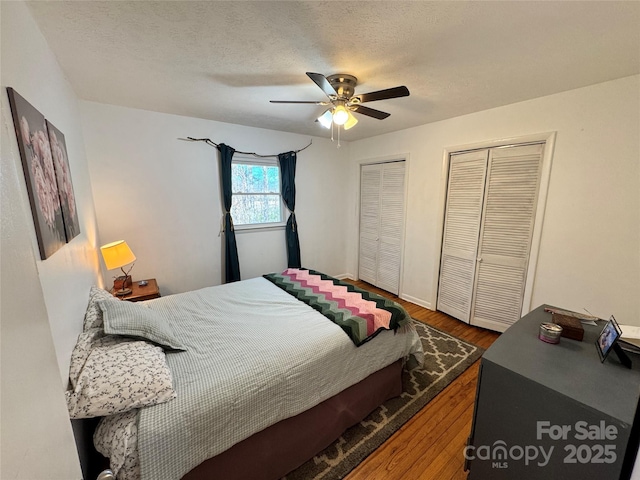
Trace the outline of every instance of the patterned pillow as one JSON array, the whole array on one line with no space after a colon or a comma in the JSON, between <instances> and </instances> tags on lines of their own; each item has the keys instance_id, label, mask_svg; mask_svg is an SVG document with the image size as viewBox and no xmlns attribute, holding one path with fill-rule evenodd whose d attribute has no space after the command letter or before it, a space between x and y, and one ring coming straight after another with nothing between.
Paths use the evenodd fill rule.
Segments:
<instances>
[{"instance_id":1,"label":"patterned pillow","mask_svg":"<svg viewBox=\"0 0 640 480\"><path fill-rule=\"evenodd\" d=\"M72 353L70 365L69 378L73 389L77 384L78 378L95 342L99 339L105 336L104 332L102 328L91 328L80 334L76 344Z\"/></svg>"},{"instance_id":2,"label":"patterned pillow","mask_svg":"<svg viewBox=\"0 0 640 480\"><path fill-rule=\"evenodd\" d=\"M113 296L107 291L92 285L90 292L89 300L84 320L83 332L95 328L103 327L103 317L102 312L97 303L99 300L113 299Z\"/></svg>"},{"instance_id":3,"label":"patterned pillow","mask_svg":"<svg viewBox=\"0 0 640 480\"><path fill-rule=\"evenodd\" d=\"M138 449L138 424L137 420L138 410L134 409L128 412L105 417L100 420L93 436L94 445L97 451L109 460L109 466L118 479L141 479Z\"/></svg>"},{"instance_id":4,"label":"patterned pillow","mask_svg":"<svg viewBox=\"0 0 640 480\"><path fill-rule=\"evenodd\" d=\"M165 348L173 350L185 350L180 341L176 339L171 325L158 313L142 304L122 301L112 298L98 301L99 308L103 311L104 330L106 334L124 336L145 339Z\"/></svg>"},{"instance_id":5,"label":"patterned pillow","mask_svg":"<svg viewBox=\"0 0 640 480\"><path fill-rule=\"evenodd\" d=\"M142 341L130 341L111 336L107 336L96 341L81 371L74 389L66 392L67 404L70 418L86 418L104 416L128 411L133 409L165 402L175 398L176 394L173 388L171 375L164 353L161 348Z\"/></svg>"}]
</instances>

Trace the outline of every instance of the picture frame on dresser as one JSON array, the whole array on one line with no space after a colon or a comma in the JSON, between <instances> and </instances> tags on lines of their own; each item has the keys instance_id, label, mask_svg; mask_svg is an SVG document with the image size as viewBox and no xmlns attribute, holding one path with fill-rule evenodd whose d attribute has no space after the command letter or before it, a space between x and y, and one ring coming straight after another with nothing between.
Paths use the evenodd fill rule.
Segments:
<instances>
[{"instance_id":1,"label":"picture frame on dresser","mask_svg":"<svg viewBox=\"0 0 640 480\"><path fill-rule=\"evenodd\" d=\"M615 319L612 315L608 322L607 321L596 342L597 349L601 362L604 362L607 357L612 350L614 345L620 337L622 332Z\"/></svg>"},{"instance_id":2,"label":"picture frame on dresser","mask_svg":"<svg viewBox=\"0 0 640 480\"><path fill-rule=\"evenodd\" d=\"M632 364L631 360L624 352L618 342L622 334L622 331L614 316L612 315L605 325L598 338L595 343L601 362L604 363L610 352L614 351L621 364L628 368L632 368Z\"/></svg>"}]
</instances>

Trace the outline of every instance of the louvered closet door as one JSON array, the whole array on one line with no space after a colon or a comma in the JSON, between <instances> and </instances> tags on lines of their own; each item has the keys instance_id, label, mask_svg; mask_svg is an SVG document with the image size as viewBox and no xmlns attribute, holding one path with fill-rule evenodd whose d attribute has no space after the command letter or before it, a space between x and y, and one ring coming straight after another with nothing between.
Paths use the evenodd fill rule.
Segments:
<instances>
[{"instance_id":1,"label":"louvered closet door","mask_svg":"<svg viewBox=\"0 0 640 480\"><path fill-rule=\"evenodd\" d=\"M477 249L482 212L488 154L488 150L452 155L450 162L440 273L437 309L463 321L469 323L475 273Z\"/></svg>"},{"instance_id":2,"label":"louvered closet door","mask_svg":"<svg viewBox=\"0 0 640 480\"><path fill-rule=\"evenodd\" d=\"M405 161L382 164L382 180L381 203L378 253L377 286L396 295L399 293L399 286L404 214L404 197Z\"/></svg>"},{"instance_id":3,"label":"louvered closet door","mask_svg":"<svg viewBox=\"0 0 640 480\"><path fill-rule=\"evenodd\" d=\"M499 331L503 331L520 318L538 196L543 145L531 145L491 149L490 153L486 187L485 201L479 243L473 305L471 316L472 324Z\"/></svg>"},{"instance_id":4,"label":"louvered closet door","mask_svg":"<svg viewBox=\"0 0 640 480\"><path fill-rule=\"evenodd\" d=\"M359 278L376 286L377 280L378 250L378 237L380 225L380 215L381 207L380 196L382 176L382 170L380 165L363 165L361 168L360 205L360 233L359 256Z\"/></svg>"},{"instance_id":5,"label":"louvered closet door","mask_svg":"<svg viewBox=\"0 0 640 480\"><path fill-rule=\"evenodd\" d=\"M397 295L399 291L404 215L404 203L405 161L401 161L361 166L360 234L359 257L359 278L365 281Z\"/></svg>"}]
</instances>

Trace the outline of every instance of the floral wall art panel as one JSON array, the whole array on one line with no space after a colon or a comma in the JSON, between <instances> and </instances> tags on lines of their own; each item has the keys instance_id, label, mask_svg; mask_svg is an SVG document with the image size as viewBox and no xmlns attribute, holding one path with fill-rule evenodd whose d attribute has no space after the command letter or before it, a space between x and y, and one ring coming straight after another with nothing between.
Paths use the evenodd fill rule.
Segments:
<instances>
[{"instance_id":1,"label":"floral wall art panel","mask_svg":"<svg viewBox=\"0 0 640 480\"><path fill-rule=\"evenodd\" d=\"M61 204L63 218L66 237L66 241L69 242L80 233L79 224L73 187L71 177L68 159L66 144L64 135L50 122L46 120L47 127L56 176L59 196Z\"/></svg>"},{"instance_id":2,"label":"floral wall art panel","mask_svg":"<svg viewBox=\"0 0 640 480\"><path fill-rule=\"evenodd\" d=\"M19 149L22 161L41 259L45 260L65 244L66 238L62 211L52 153L50 145L44 116L15 91L9 87L7 89L15 127Z\"/></svg>"}]
</instances>

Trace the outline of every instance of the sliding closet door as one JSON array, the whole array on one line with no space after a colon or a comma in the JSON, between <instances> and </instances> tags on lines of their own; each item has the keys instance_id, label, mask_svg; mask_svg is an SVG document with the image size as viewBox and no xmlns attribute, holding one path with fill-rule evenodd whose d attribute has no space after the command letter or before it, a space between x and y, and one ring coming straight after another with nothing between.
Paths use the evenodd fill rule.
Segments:
<instances>
[{"instance_id":1,"label":"sliding closet door","mask_svg":"<svg viewBox=\"0 0 640 480\"><path fill-rule=\"evenodd\" d=\"M360 236L359 253L359 278L365 281L397 295L399 290L404 220L405 161L384 163L361 166Z\"/></svg>"},{"instance_id":2,"label":"sliding closet door","mask_svg":"<svg viewBox=\"0 0 640 480\"><path fill-rule=\"evenodd\" d=\"M537 203L543 148L542 144L536 145L496 148L490 151L483 216L478 251L478 263L475 281L475 293L471 318L472 324L495 330L502 331L520 318Z\"/></svg>"},{"instance_id":3,"label":"sliding closet door","mask_svg":"<svg viewBox=\"0 0 640 480\"><path fill-rule=\"evenodd\" d=\"M440 273L437 309L463 321L469 323L472 302L477 250L484 195L488 150L452 155L450 162Z\"/></svg>"}]
</instances>

